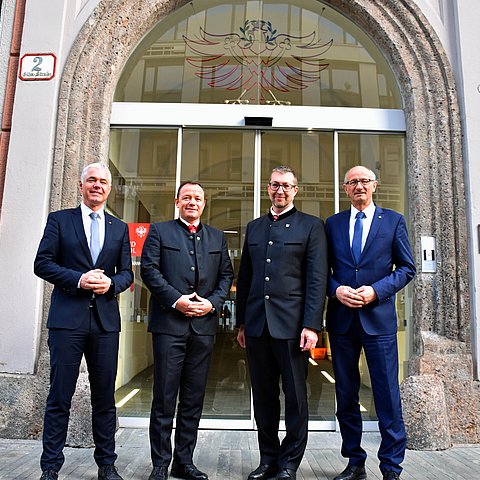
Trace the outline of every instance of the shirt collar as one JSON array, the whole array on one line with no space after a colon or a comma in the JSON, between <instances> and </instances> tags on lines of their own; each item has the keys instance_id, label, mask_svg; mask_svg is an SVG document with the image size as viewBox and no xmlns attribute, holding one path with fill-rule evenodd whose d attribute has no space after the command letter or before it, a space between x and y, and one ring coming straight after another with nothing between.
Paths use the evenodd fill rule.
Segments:
<instances>
[{"instance_id":1,"label":"shirt collar","mask_svg":"<svg viewBox=\"0 0 480 480\"><path fill-rule=\"evenodd\" d=\"M270 213L272 216L276 215L279 217L280 217L288 212L294 208L294 206L293 201L291 204L280 213L279 214L274 211L272 206L271 208L270 206Z\"/></svg>"},{"instance_id":2,"label":"shirt collar","mask_svg":"<svg viewBox=\"0 0 480 480\"><path fill-rule=\"evenodd\" d=\"M376 207L376 206L373 201L372 201L369 206L364 209L363 211L366 217L371 219L372 218L373 218ZM351 206L351 217L355 218L357 213L361 211L352 205Z\"/></svg>"},{"instance_id":3,"label":"shirt collar","mask_svg":"<svg viewBox=\"0 0 480 480\"><path fill-rule=\"evenodd\" d=\"M83 216L88 217L89 217L93 210L91 209L82 202L80 206L81 210ZM104 218L104 207L101 208L94 213L97 213L99 216L100 220L103 220Z\"/></svg>"},{"instance_id":4,"label":"shirt collar","mask_svg":"<svg viewBox=\"0 0 480 480\"><path fill-rule=\"evenodd\" d=\"M193 225L198 228L199 224L200 224L200 220L195 221L194 223L190 223L183 219L184 218L179 217L179 220L184 224L188 226L189 225Z\"/></svg>"}]
</instances>

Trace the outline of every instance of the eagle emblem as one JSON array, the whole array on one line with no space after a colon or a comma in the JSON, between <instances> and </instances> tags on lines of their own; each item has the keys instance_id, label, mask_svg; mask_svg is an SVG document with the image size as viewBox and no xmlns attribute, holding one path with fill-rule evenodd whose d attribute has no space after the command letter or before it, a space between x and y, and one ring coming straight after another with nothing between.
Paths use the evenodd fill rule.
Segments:
<instances>
[{"instance_id":1,"label":"eagle emblem","mask_svg":"<svg viewBox=\"0 0 480 480\"><path fill-rule=\"evenodd\" d=\"M143 225L141 225L136 228L135 232L139 238L143 238L147 233L147 230L145 226Z\"/></svg>"},{"instance_id":2,"label":"eagle emblem","mask_svg":"<svg viewBox=\"0 0 480 480\"><path fill-rule=\"evenodd\" d=\"M246 20L238 32L219 34L210 33L201 28L199 37L193 38L183 37L187 48L186 61L196 69L195 75L207 82L209 86L239 93L237 100L225 100L225 103L248 103L259 99L259 103L274 104L291 104L277 100L276 94L305 89L320 78L320 73L329 66L323 57L333 44L333 39L323 42L318 39L315 31L303 36L296 36L278 33L270 21L258 20Z\"/></svg>"}]
</instances>

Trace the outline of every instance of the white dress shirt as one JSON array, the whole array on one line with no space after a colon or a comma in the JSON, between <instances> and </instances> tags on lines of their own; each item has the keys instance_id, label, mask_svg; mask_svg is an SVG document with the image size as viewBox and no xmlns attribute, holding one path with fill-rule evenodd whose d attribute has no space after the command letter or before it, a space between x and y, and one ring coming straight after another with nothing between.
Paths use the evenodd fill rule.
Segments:
<instances>
[{"instance_id":1,"label":"white dress shirt","mask_svg":"<svg viewBox=\"0 0 480 480\"><path fill-rule=\"evenodd\" d=\"M362 252L374 217L376 205L372 201L369 206L364 209L363 212L366 216L363 220L362 245ZM352 246L354 232L354 228L356 220L356 215L360 210L356 209L352 204L350 217L349 228L350 246Z\"/></svg>"},{"instance_id":2,"label":"white dress shirt","mask_svg":"<svg viewBox=\"0 0 480 480\"><path fill-rule=\"evenodd\" d=\"M91 226L92 219L91 219L90 215L93 211L82 202L80 206L81 207L82 217L83 224L86 237L89 248L90 248ZM99 224L99 231L100 251L102 250L105 238L105 215L104 208L97 210L96 212L99 216L98 220Z\"/></svg>"}]
</instances>

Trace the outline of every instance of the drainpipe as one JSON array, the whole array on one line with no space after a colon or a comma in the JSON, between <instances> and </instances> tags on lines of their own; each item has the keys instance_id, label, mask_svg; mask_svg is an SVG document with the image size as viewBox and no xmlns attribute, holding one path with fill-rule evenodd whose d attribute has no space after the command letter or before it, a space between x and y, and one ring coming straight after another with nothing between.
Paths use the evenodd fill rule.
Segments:
<instances>
[{"instance_id":1,"label":"drainpipe","mask_svg":"<svg viewBox=\"0 0 480 480\"><path fill-rule=\"evenodd\" d=\"M25 13L26 0L17 0L15 7L13 27L9 58L5 93L0 134L0 215L2 206L9 145L16 85L19 60Z\"/></svg>"}]
</instances>

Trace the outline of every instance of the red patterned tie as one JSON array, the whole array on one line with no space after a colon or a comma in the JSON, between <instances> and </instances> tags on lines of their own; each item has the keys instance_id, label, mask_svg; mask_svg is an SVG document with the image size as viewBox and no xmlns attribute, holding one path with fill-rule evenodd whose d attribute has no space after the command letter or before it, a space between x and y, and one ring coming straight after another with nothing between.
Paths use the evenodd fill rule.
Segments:
<instances>
[{"instance_id":1,"label":"red patterned tie","mask_svg":"<svg viewBox=\"0 0 480 480\"><path fill-rule=\"evenodd\" d=\"M277 221L279 217L278 215L273 215L273 221Z\"/></svg>"},{"instance_id":2,"label":"red patterned tie","mask_svg":"<svg viewBox=\"0 0 480 480\"><path fill-rule=\"evenodd\" d=\"M197 229L198 228L194 225L190 224L188 225L189 231L192 234L196 233Z\"/></svg>"}]
</instances>

